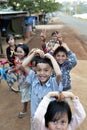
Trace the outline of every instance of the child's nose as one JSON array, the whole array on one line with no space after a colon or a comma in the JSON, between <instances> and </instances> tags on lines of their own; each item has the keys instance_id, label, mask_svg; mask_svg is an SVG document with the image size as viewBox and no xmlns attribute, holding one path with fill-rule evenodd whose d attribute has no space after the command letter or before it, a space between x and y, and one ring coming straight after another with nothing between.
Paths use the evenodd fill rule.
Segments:
<instances>
[{"instance_id":1,"label":"child's nose","mask_svg":"<svg viewBox=\"0 0 87 130\"><path fill-rule=\"evenodd\" d=\"M41 71L41 74L44 74L44 71Z\"/></svg>"},{"instance_id":2,"label":"child's nose","mask_svg":"<svg viewBox=\"0 0 87 130\"><path fill-rule=\"evenodd\" d=\"M61 128L61 124L59 123L57 123L56 126L57 129Z\"/></svg>"}]
</instances>

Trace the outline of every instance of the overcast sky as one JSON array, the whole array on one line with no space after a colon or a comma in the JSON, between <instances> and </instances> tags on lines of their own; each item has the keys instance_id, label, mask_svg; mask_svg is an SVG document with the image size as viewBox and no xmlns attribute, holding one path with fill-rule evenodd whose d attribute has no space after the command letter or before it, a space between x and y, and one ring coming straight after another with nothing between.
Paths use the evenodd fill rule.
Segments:
<instances>
[{"instance_id":1,"label":"overcast sky","mask_svg":"<svg viewBox=\"0 0 87 130\"><path fill-rule=\"evenodd\" d=\"M87 0L56 0L56 2L60 2L61 3L65 1L70 1L68 2L75 1L83 1L84 2L85 1L86 3Z\"/></svg>"}]
</instances>

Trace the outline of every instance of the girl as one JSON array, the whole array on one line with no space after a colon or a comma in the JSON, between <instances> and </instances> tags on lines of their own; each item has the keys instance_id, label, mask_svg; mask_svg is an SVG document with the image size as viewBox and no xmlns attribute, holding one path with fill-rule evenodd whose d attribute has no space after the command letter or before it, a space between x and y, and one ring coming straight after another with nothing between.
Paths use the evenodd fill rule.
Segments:
<instances>
[{"instance_id":1,"label":"girl","mask_svg":"<svg viewBox=\"0 0 87 130\"><path fill-rule=\"evenodd\" d=\"M9 64L10 67L16 65L14 63L15 57L15 53L17 45L15 43L14 36L12 34L8 34L6 38L6 42L8 43L8 47L6 49L6 53Z\"/></svg>"},{"instance_id":2,"label":"girl","mask_svg":"<svg viewBox=\"0 0 87 130\"><path fill-rule=\"evenodd\" d=\"M76 96L71 92L64 92L60 93L56 92L49 92L43 99L39 105L35 113L34 120L33 118L33 123L34 129L43 130L74 130L82 123L86 116L86 114L82 105L80 102L78 97ZM72 114L71 109L68 103L63 99L67 99L65 98L70 98L72 102L74 107L74 112L75 110L73 117ZM54 98L56 98L57 100L54 99L52 102L53 97Z\"/></svg>"},{"instance_id":3,"label":"girl","mask_svg":"<svg viewBox=\"0 0 87 130\"><path fill-rule=\"evenodd\" d=\"M19 113L18 117L21 118L25 116L23 115L25 115L27 111L27 107L28 103L30 100L30 94L29 85L26 83L25 82L27 74L26 72L27 72L29 67L27 65L24 70L23 68L22 65L23 60L25 59L29 52L29 47L25 44L18 44L17 47L17 55L15 63L16 63L16 68L12 69L15 71L15 69L17 73L18 71L18 78L19 84L18 82L19 86L18 84L22 97L21 102L22 102L24 106L23 105L23 110Z\"/></svg>"}]
</instances>

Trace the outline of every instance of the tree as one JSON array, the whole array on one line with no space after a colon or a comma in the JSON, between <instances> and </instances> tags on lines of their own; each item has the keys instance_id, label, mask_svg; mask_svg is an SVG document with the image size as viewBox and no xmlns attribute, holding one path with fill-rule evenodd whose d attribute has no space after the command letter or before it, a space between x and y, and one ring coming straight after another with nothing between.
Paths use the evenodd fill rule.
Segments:
<instances>
[{"instance_id":1,"label":"tree","mask_svg":"<svg viewBox=\"0 0 87 130\"><path fill-rule=\"evenodd\" d=\"M37 12L42 12L40 11L45 10L43 11L47 13L48 12L52 12L61 8L61 4L57 3L55 3L55 0L9 0L8 5L12 6L14 10L22 10L27 11L31 14Z\"/></svg>"}]
</instances>

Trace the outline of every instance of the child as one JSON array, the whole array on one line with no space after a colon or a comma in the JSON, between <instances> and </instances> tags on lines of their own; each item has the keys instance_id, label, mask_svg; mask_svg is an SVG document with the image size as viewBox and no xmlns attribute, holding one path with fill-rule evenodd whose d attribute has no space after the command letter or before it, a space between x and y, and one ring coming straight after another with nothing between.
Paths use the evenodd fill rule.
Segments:
<instances>
[{"instance_id":1,"label":"child","mask_svg":"<svg viewBox=\"0 0 87 130\"><path fill-rule=\"evenodd\" d=\"M12 34L8 34L6 38L6 42L7 42L9 46L6 48L6 53L9 64L10 67L15 65L14 62L15 57L16 45L14 40L14 36Z\"/></svg>"},{"instance_id":2,"label":"child","mask_svg":"<svg viewBox=\"0 0 87 130\"><path fill-rule=\"evenodd\" d=\"M16 67L12 70L15 71L15 70L18 71L18 83L19 81L18 85L19 83L18 87L19 86L22 97L21 102L22 102L24 106L23 105L23 110L19 113L18 117L21 118L25 116L27 111L28 102L30 101L30 91L29 84L25 83L26 78L28 69L30 67L26 66L25 69L23 69L22 64L23 60L25 59L29 52L29 47L25 44L18 44L17 47L17 54L16 63Z\"/></svg>"},{"instance_id":3,"label":"child","mask_svg":"<svg viewBox=\"0 0 87 130\"><path fill-rule=\"evenodd\" d=\"M34 120L33 118L33 123L34 129L41 130L74 130L82 123L86 116L86 114L82 105L80 102L78 97L76 96L71 92L64 92L60 93L56 92L49 92L46 96L45 95L43 99L40 103L35 113ZM73 104L74 108L74 113L73 117L72 114L70 106L67 101L63 99L67 99L65 98L70 98ZM56 97L57 100L55 100ZM54 101L53 99L54 98Z\"/></svg>"},{"instance_id":4,"label":"child","mask_svg":"<svg viewBox=\"0 0 87 130\"><path fill-rule=\"evenodd\" d=\"M34 70L29 70L29 71L26 81L31 87L32 92L31 93L31 117L33 118L35 112L38 106L38 105L42 99L45 94L50 91L62 91L61 85L62 84L58 82L60 82L61 72L57 63L53 56L47 53L48 54L44 54L42 50L38 49L36 50L30 55L25 59L22 65L24 67L29 63L30 63L34 56L38 54L39 54L39 57L36 63L36 72L32 71ZM53 68L56 74L56 77L52 77L53 70Z\"/></svg>"},{"instance_id":5,"label":"child","mask_svg":"<svg viewBox=\"0 0 87 130\"><path fill-rule=\"evenodd\" d=\"M0 68L0 80L3 79L1 80L5 80L10 88L10 90L12 90L15 92L17 92L17 90L14 90L12 88L12 87L16 81L16 77L13 76L15 75L12 75L8 74L9 69L7 68Z\"/></svg>"},{"instance_id":6,"label":"child","mask_svg":"<svg viewBox=\"0 0 87 130\"><path fill-rule=\"evenodd\" d=\"M53 48L55 44L59 44L58 37L57 39L57 35L59 32L58 31L52 32L51 36L51 40L47 42L46 41L46 30L42 30L42 31L40 35L41 40L43 41L42 48L45 53L49 52L49 48L48 48L50 45L51 49L50 47L51 51L52 49ZM49 43L50 43L51 44L49 44Z\"/></svg>"},{"instance_id":7,"label":"child","mask_svg":"<svg viewBox=\"0 0 87 130\"><path fill-rule=\"evenodd\" d=\"M75 54L71 51L67 45L68 44L62 43L61 46L58 47L54 52L54 56L56 60L60 67L62 74L61 82L62 82L63 87L63 91L65 91L71 89L71 84L70 75L70 71L71 71L73 67L75 67L77 63L77 59Z\"/></svg>"},{"instance_id":8,"label":"child","mask_svg":"<svg viewBox=\"0 0 87 130\"><path fill-rule=\"evenodd\" d=\"M54 31L56 32L52 32L51 36L51 40L55 42L56 44L58 41L58 37L57 37L59 33L58 31ZM46 37L47 39L46 33L46 29L42 30L42 31L40 35L41 40L45 43L46 43Z\"/></svg>"}]
</instances>

